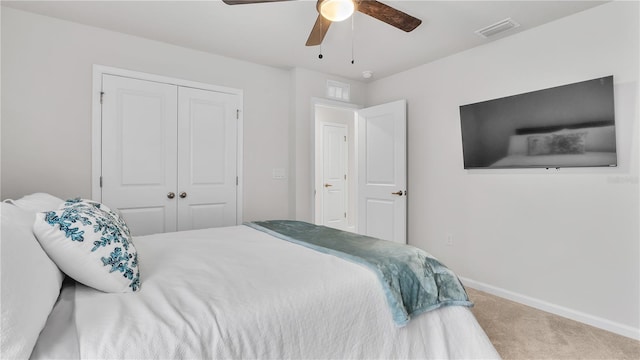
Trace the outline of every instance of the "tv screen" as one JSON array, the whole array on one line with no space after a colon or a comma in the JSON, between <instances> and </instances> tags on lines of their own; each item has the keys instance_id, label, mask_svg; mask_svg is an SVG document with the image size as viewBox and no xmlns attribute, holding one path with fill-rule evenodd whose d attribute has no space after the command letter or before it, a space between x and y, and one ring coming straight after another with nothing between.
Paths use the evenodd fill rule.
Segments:
<instances>
[{"instance_id":1,"label":"tv screen","mask_svg":"<svg viewBox=\"0 0 640 360\"><path fill-rule=\"evenodd\" d=\"M600 78L482 102L460 106L460 111L464 164L464 169L509 168L551 168L617 166L614 106L613 76Z\"/></svg>"}]
</instances>

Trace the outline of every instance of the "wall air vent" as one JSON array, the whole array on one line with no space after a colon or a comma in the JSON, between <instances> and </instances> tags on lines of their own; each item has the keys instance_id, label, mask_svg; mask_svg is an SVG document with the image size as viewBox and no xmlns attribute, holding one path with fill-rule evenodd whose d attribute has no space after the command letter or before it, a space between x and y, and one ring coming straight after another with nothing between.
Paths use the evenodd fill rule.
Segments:
<instances>
[{"instance_id":1,"label":"wall air vent","mask_svg":"<svg viewBox=\"0 0 640 360\"><path fill-rule=\"evenodd\" d=\"M514 21L510 18L505 19L478 30L474 32L484 38L488 38L503 32L520 26L521 25Z\"/></svg>"},{"instance_id":2,"label":"wall air vent","mask_svg":"<svg viewBox=\"0 0 640 360\"><path fill-rule=\"evenodd\" d=\"M339 82L337 81L327 80L327 97L333 99L344 101L350 101L350 84Z\"/></svg>"}]
</instances>

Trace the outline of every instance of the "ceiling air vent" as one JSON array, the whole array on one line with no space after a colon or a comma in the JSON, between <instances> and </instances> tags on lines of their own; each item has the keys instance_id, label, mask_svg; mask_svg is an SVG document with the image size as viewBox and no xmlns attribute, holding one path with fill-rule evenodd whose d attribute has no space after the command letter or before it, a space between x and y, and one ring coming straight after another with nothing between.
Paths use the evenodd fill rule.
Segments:
<instances>
[{"instance_id":1,"label":"ceiling air vent","mask_svg":"<svg viewBox=\"0 0 640 360\"><path fill-rule=\"evenodd\" d=\"M474 32L482 37L487 38L496 35L500 33L519 26L521 25L514 21L510 18L508 18L498 22L481 29Z\"/></svg>"}]
</instances>

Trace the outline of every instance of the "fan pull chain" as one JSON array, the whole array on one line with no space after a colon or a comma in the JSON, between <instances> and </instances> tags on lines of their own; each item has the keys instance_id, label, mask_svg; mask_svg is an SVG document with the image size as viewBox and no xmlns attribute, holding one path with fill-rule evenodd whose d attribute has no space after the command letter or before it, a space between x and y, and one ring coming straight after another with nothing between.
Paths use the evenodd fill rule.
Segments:
<instances>
[{"instance_id":1,"label":"fan pull chain","mask_svg":"<svg viewBox=\"0 0 640 360\"><path fill-rule=\"evenodd\" d=\"M352 19L351 24L352 37L351 42L351 56L352 54L351 64L353 64L355 63L354 58L355 57L354 54L354 26L355 21L354 18L355 18L354 14L352 14L351 19Z\"/></svg>"},{"instance_id":2,"label":"fan pull chain","mask_svg":"<svg viewBox=\"0 0 640 360\"><path fill-rule=\"evenodd\" d=\"M323 58L322 49L322 40L319 45L319 51L320 49L319 53L318 58L321 59ZM321 20L320 25L320 32L322 35L322 29L323 23Z\"/></svg>"}]
</instances>

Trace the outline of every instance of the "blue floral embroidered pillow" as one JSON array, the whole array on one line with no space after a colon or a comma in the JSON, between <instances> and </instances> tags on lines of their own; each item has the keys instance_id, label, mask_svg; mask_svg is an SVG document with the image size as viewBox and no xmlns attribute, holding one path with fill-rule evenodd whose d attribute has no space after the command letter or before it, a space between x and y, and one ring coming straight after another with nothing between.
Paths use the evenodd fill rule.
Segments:
<instances>
[{"instance_id":1,"label":"blue floral embroidered pillow","mask_svg":"<svg viewBox=\"0 0 640 360\"><path fill-rule=\"evenodd\" d=\"M128 227L121 217L103 204L89 200L75 199L66 202L57 210L37 214L33 229L38 240L49 256L64 273L83 284L105 292L126 292L137 291L140 287L140 280L137 255Z\"/></svg>"}]
</instances>

